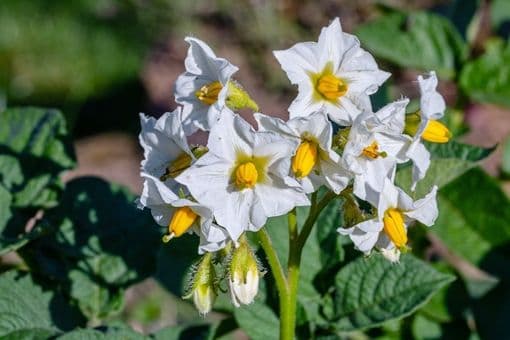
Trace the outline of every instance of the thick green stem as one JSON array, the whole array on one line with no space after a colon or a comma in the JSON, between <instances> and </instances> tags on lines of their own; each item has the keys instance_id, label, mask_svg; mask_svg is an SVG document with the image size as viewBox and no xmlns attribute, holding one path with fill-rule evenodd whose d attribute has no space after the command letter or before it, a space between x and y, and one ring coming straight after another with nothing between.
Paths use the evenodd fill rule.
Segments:
<instances>
[{"instance_id":1,"label":"thick green stem","mask_svg":"<svg viewBox=\"0 0 510 340\"><path fill-rule=\"evenodd\" d=\"M299 260L297 256L300 250L296 249L298 237L298 230L296 213L296 209L293 209L288 215L289 244L288 263L288 271L287 276L288 290L287 305L289 306L281 310L287 314L281 314L281 338L290 340L294 339L296 316L297 293L299 280Z\"/></svg>"},{"instance_id":2,"label":"thick green stem","mask_svg":"<svg viewBox=\"0 0 510 340\"><path fill-rule=\"evenodd\" d=\"M296 212L294 208L288 215L289 245L289 250L287 267L288 271L286 276L273 247L267 231L263 227L258 233L261 245L265 252L274 277L279 295L280 307L280 340L293 340L295 335L297 296L299 285L299 278L301 257L304 246L318 217L321 212L336 195L330 191L317 203L317 191L310 196L312 202L309 214L300 233L298 231Z\"/></svg>"},{"instance_id":3,"label":"thick green stem","mask_svg":"<svg viewBox=\"0 0 510 340\"><path fill-rule=\"evenodd\" d=\"M291 306L289 302L289 289L286 277L270 238L264 226L257 234L263 249L266 254L267 259L276 283L276 287L279 295L280 313L280 339L293 339L294 328L291 329L292 323L290 316L292 315Z\"/></svg>"},{"instance_id":4,"label":"thick green stem","mask_svg":"<svg viewBox=\"0 0 510 340\"><path fill-rule=\"evenodd\" d=\"M264 251L266 255L272 273L275 279L276 285L280 295L282 292L286 294L287 292L287 284L284 272L270 238L264 226L260 231L257 232L259 240Z\"/></svg>"}]
</instances>

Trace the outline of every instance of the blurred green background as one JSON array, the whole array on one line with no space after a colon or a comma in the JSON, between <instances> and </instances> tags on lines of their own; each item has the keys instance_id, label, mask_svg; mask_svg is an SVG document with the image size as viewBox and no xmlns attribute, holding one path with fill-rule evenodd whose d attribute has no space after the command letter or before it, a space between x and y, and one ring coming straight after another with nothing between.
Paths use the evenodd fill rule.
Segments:
<instances>
[{"instance_id":1,"label":"blurred green background","mask_svg":"<svg viewBox=\"0 0 510 340\"><path fill-rule=\"evenodd\" d=\"M138 169L140 154L135 137L139 129L138 112L147 112L157 116L176 107L173 97L173 82L183 70L187 47L183 40L186 35L196 36L208 42L219 56L225 57L241 68L236 77L246 88L265 113L285 116L287 108L296 93L272 56L272 50L285 49L300 41L315 41L322 27L338 15L345 31L358 33L363 46L375 54L381 67L393 73L392 78L374 98L374 107L403 95L416 96L416 75L435 68L441 79L440 90L451 108L447 118L450 129L465 142L488 147L500 143L496 153L483 163L485 170L497 179L508 192L510 171L510 50L508 43L510 28L510 1L442 0L354 0L350 1L332 0L220 0L216 1L164 0L84 0L64 1L42 0L2 0L0 4L0 107L24 105L33 105L58 108L63 111L76 141L78 168L69 174L68 178L91 174L129 186L136 194L141 190ZM157 280L149 280L128 290L126 308L121 317L138 330L150 333L167 325L198 318L195 309L178 299L181 283L166 275L165 266L159 266ZM189 244L184 240L163 249L170 259L172 251ZM158 262L174 267L174 271L183 272L191 261L184 263Z\"/></svg>"}]
</instances>

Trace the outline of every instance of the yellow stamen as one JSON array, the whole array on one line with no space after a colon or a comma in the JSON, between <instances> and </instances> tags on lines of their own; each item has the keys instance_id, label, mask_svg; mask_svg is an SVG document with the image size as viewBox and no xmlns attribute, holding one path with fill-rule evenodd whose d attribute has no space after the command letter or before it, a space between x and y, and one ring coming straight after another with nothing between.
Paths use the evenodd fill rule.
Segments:
<instances>
[{"instance_id":1,"label":"yellow stamen","mask_svg":"<svg viewBox=\"0 0 510 340\"><path fill-rule=\"evenodd\" d=\"M219 81L215 81L215 82L210 83L203 86L199 90L195 92L195 96L203 103L209 105L211 105L215 103L218 99L219 92L222 90L222 86L220 82Z\"/></svg>"},{"instance_id":2,"label":"yellow stamen","mask_svg":"<svg viewBox=\"0 0 510 340\"><path fill-rule=\"evenodd\" d=\"M169 178L175 178L190 166L192 162L192 157L188 154L183 152L173 161L169 164L164 175L162 176L161 176L160 180L164 181Z\"/></svg>"},{"instance_id":3,"label":"yellow stamen","mask_svg":"<svg viewBox=\"0 0 510 340\"><path fill-rule=\"evenodd\" d=\"M317 144L313 142L309 141L303 141L299 146L294 157L292 161L292 170L297 178L302 178L308 176L311 171L316 164L318 160L318 155Z\"/></svg>"},{"instance_id":4,"label":"yellow stamen","mask_svg":"<svg viewBox=\"0 0 510 340\"><path fill-rule=\"evenodd\" d=\"M235 182L236 186L240 189L251 188L257 183L258 177L258 172L256 167L254 163L249 161L239 165L235 171Z\"/></svg>"},{"instance_id":5,"label":"yellow stamen","mask_svg":"<svg viewBox=\"0 0 510 340\"><path fill-rule=\"evenodd\" d=\"M430 142L439 143L447 143L451 137L451 133L445 125L438 121L434 120L430 120L427 125L422 135L422 139Z\"/></svg>"},{"instance_id":6,"label":"yellow stamen","mask_svg":"<svg viewBox=\"0 0 510 340\"><path fill-rule=\"evenodd\" d=\"M405 249L408 240L407 236L407 232L405 228L403 214L399 210L394 208L390 208L385 211L383 219L384 230L387 235L397 248L401 249Z\"/></svg>"},{"instance_id":7,"label":"yellow stamen","mask_svg":"<svg viewBox=\"0 0 510 340\"><path fill-rule=\"evenodd\" d=\"M386 152L379 152L379 147L378 143L375 141L368 146L363 149L361 154L366 157L368 158L375 159L379 157L383 157L383 158L387 156Z\"/></svg>"},{"instance_id":8,"label":"yellow stamen","mask_svg":"<svg viewBox=\"0 0 510 340\"><path fill-rule=\"evenodd\" d=\"M347 83L343 80L339 78L332 74L323 74L318 80L316 86L316 90L326 99L331 101L335 101L346 93L348 88Z\"/></svg>"},{"instance_id":9,"label":"yellow stamen","mask_svg":"<svg viewBox=\"0 0 510 340\"><path fill-rule=\"evenodd\" d=\"M169 224L168 229L170 233L167 238L167 241L163 239L164 241L168 242L171 238L180 236L188 230L196 220L198 216L191 208L187 207L179 207L175 212Z\"/></svg>"}]
</instances>

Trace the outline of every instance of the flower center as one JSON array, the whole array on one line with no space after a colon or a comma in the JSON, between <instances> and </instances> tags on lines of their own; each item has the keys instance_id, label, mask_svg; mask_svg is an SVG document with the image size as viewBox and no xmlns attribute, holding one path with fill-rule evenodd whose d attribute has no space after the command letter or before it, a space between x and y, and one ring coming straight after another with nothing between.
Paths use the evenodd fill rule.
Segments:
<instances>
[{"instance_id":1,"label":"flower center","mask_svg":"<svg viewBox=\"0 0 510 340\"><path fill-rule=\"evenodd\" d=\"M190 166L192 162L192 157L188 154L184 152L183 152L173 161L168 165L166 169L165 174L160 177L160 180L163 181L167 180L169 178L175 178Z\"/></svg>"},{"instance_id":2,"label":"flower center","mask_svg":"<svg viewBox=\"0 0 510 340\"><path fill-rule=\"evenodd\" d=\"M421 137L425 140L430 142L439 143L447 143L451 137L451 133L445 125L440 122L434 120L430 120L427 125Z\"/></svg>"},{"instance_id":3,"label":"flower center","mask_svg":"<svg viewBox=\"0 0 510 340\"><path fill-rule=\"evenodd\" d=\"M297 178L307 177L317 163L318 159L318 152L316 143L309 141L303 141L297 149L292 161L292 170Z\"/></svg>"},{"instance_id":4,"label":"flower center","mask_svg":"<svg viewBox=\"0 0 510 340\"><path fill-rule=\"evenodd\" d=\"M197 91L195 92L195 96L203 103L209 105L211 105L215 103L218 99L219 92L222 90L222 86L220 82L218 81L214 81L214 82L204 85Z\"/></svg>"},{"instance_id":5,"label":"flower center","mask_svg":"<svg viewBox=\"0 0 510 340\"><path fill-rule=\"evenodd\" d=\"M407 236L407 232L405 228L403 215L399 210L394 208L390 208L385 211L383 219L384 229L386 234L398 249L405 248L408 240Z\"/></svg>"},{"instance_id":6,"label":"flower center","mask_svg":"<svg viewBox=\"0 0 510 340\"><path fill-rule=\"evenodd\" d=\"M379 157L383 157L383 158L387 156L386 152L379 152L379 147L378 143L375 141L368 146L363 149L361 155L371 159L375 159Z\"/></svg>"},{"instance_id":7,"label":"flower center","mask_svg":"<svg viewBox=\"0 0 510 340\"><path fill-rule=\"evenodd\" d=\"M240 189L251 188L256 184L259 176L257 169L254 163L250 161L243 163L238 166L235 171L235 182L236 186Z\"/></svg>"},{"instance_id":8,"label":"flower center","mask_svg":"<svg viewBox=\"0 0 510 340\"><path fill-rule=\"evenodd\" d=\"M196 220L198 216L193 210L188 207L179 207L175 212L168 226L169 234L166 240L164 237L164 241L168 242L171 238L180 236L187 231Z\"/></svg>"},{"instance_id":9,"label":"flower center","mask_svg":"<svg viewBox=\"0 0 510 340\"><path fill-rule=\"evenodd\" d=\"M343 96L347 92L348 88L347 83L343 80L339 78L332 74L322 74L316 84L316 89L326 100L334 101Z\"/></svg>"}]
</instances>

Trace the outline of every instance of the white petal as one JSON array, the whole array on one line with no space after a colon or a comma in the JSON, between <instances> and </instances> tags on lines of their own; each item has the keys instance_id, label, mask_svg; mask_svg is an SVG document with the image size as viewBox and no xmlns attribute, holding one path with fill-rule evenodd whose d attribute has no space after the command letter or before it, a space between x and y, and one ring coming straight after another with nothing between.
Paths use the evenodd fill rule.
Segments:
<instances>
[{"instance_id":1,"label":"white petal","mask_svg":"<svg viewBox=\"0 0 510 340\"><path fill-rule=\"evenodd\" d=\"M223 58L218 58L207 44L198 39L186 36L185 41L189 43L190 47L188 50L188 54L185 60L185 66L187 71L193 74L203 76L214 81L219 80L222 84L226 84L232 74L233 74L239 69Z\"/></svg>"},{"instance_id":2,"label":"white petal","mask_svg":"<svg viewBox=\"0 0 510 340\"><path fill-rule=\"evenodd\" d=\"M430 165L430 153L420 141L415 139L407 151L406 156L413 162L412 175L412 185L411 190L415 190L418 181L424 178L428 169Z\"/></svg>"},{"instance_id":3,"label":"white petal","mask_svg":"<svg viewBox=\"0 0 510 340\"><path fill-rule=\"evenodd\" d=\"M347 187L351 178L352 178L352 174L344 168L343 163L339 157L339 156L334 153L334 151L330 151L328 159L320 161L320 166L321 174L330 189L337 194Z\"/></svg>"},{"instance_id":4,"label":"white petal","mask_svg":"<svg viewBox=\"0 0 510 340\"><path fill-rule=\"evenodd\" d=\"M384 182L383 191L382 189L377 208L378 206L378 212L381 219L385 212L388 208L397 208L398 206L399 192L397 188L390 179L386 178Z\"/></svg>"},{"instance_id":5,"label":"white petal","mask_svg":"<svg viewBox=\"0 0 510 340\"><path fill-rule=\"evenodd\" d=\"M260 113L254 113L254 117L257 122L258 126L258 131L266 131L275 132L279 134L285 135L286 137L295 138L299 138L299 135L297 131L289 126L288 123L279 118L274 117L270 116Z\"/></svg>"},{"instance_id":6,"label":"white petal","mask_svg":"<svg viewBox=\"0 0 510 340\"><path fill-rule=\"evenodd\" d=\"M344 39L345 34L343 33L339 19L335 18L329 26L322 28L318 41L317 48L319 56L319 64L324 65L329 62L333 62L333 70L337 70L339 67L346 49L351 48L351 46L345 46ZM346 42L349 44L349 40Z\"/></svg>"},{"instance_id":7,"label":"white petal","mask_svg":"<svg viewBox=\"0 0 510 340\"><path fill-rule=\"evenodd\" d=\"M324 101L315 101L313 98L313 90L310 84L309 78L305 84L306 85L300 84L298 96L292 102L288 109L290 118L302 117L306 117L312 113L320 110L324 107L325 103Z\"/></svg>"},{"instance_id":8,"label":"white petal","mask_svg":"<svg viewBox=\"0 0 510 340\"><path fill-rule=\"evenodd\" d=\"M429 226L433 225L438 215L437 201L436 198L437 190L437 186L434 186L428 194L423 198L415 202L414 206L414 210L408 211L403 214L422 223L425 225Z\"/></svg>"},{"instance_id":9,"label":"white petal","mask_svg":"<svg viewBox=\"0 0 510 340\"><path fill-rule=\"evenodd\" d=\"M254 142L254 138L255 133L250 125L239 116L234 114L230 109L224 108L218 122L211 130L208 141L209 152L215 154L219 157L229 161L233 164L236 160L239 152L249 155L252 155L252 146Z\"/></svg>"},{"instance_id":10,"label":"white petal","mask_svg":"<svg viewBox=\"0 0 510 340\"><path fill-rule=\"evenodd\" d=\"M432 71L427 78L423 78L421 75L418 77L418 81L420 89L421 98L420 99L420 106L422 115L426 118L436 120L441 118L444 114L446 107L444 99L440 93L436 89L438 82L436 75L434 71Z\"/></svg>"},{"instance_id":11,"label":"white petal","mask_svg":"<svg viewBox=\"0 0 510 340\"><path fill-rule=\"evenodd\" d=\"M379 234L382 229L382 224L375 219L371 220L365 221L349 229L339 228L336 230L341 234L348 235L354 244L357 249L365 253L369 253L373 248L378 240Z\"/></svg>"},{"instance_id":12,"label":"white petal","mask_svg":"<svg viewBox=\"0 0 510 340\"><path fill-rule=\"evenodd\" d=\"M323 70L316 69L319 61L317 57L316 47L316 43L310 42L297 43L288 50L273 51L274 55L287 75L292 84L298 84L306 81L310 81L308 73L317 73Z\"/></svg>"},{"instance_id":13,"label":"white petal","mask_svg":"<svg viewBox=\"0 0 510 340\"><path fill-rule=\"evenodd\" d=\"M258 196L262 205L266 216L269 217L279 216L285 214L295 207L298 206L305 206L310 205L310 202L305 194L298 188L288 188L281 178L273 177L272 180L273 181L272 185L258 184L254 187L255 194Z\"/></svg>"}]
</instances>

